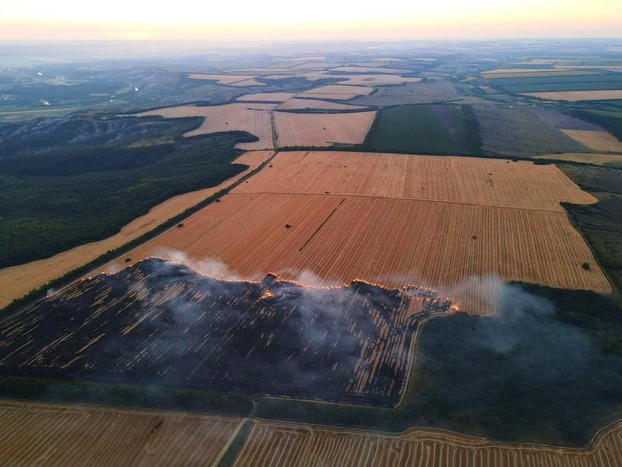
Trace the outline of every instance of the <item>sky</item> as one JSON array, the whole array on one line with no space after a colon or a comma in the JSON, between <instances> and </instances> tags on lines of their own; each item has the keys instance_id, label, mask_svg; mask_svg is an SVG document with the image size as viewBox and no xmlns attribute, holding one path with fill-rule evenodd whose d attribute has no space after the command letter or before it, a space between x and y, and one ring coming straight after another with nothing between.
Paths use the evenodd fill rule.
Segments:
<instances>
[{"instance_id":1,"label":"sky","mask_svg":"<svg viewBox=\"0 0 622 467\"><path fill-rule=\"evenodd\" d=\"M380 0L372 1L315 0L308 2L273 0L177 0L166 2L151 0L110 0L94 2L70 0L0 0L0 41L47 40L154 40L353 39L413 39L585 37L622 38L622 0L439 0L422 2L414 0Z\"/></svg>"}]
</instances>

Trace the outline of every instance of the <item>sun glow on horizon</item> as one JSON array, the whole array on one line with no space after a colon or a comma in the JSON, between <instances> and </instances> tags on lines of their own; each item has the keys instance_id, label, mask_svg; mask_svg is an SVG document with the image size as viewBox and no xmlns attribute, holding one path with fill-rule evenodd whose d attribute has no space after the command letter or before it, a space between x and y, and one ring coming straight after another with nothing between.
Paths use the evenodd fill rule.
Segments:
<instances>
[{"instance_id":1,"label":"sun glow on horizon","mask_svg":"<svg viewBox=\"0 0 622 467\"><path fill-rule=\"evenodd\" d=\"M240 34L244 38L278 36L296 38L328 33L332 37L353 37L368 34L372 37L405 38L454 36L509 37L551 37L568 36L619 37L622 29L622 3L618 0L594 0L588 3L583 0L510 0L501 2L489 0L444 0L426 3L391 0L373 4L317 0L309 4L296 4L280 0L221 2L182 0L167 4L137 0L130 2L111 0L95 4L83 1L65 0L46 2L39 0L23 0L19 2L0 2L0 40L36 38L46 35L53 39L82 34L85 39L113 39L117 38L168 39L230 38Z\"/></svg>"}]
</instances>

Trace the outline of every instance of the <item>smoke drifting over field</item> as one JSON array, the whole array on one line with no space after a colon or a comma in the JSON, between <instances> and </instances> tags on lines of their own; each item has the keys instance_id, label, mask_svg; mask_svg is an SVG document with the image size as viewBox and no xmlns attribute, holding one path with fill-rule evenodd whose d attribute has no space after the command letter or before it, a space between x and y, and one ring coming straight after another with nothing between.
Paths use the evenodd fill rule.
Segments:
<instances>
[{"instance_id":1,"label":"smoke drifting over field","mask_svg":"<svg viewBox=\"0 0 622 467\"><path fill-rule=\"evenodd\" d=\"M258 282L241 278L217 261L192 262L192 266L203 274L181 263L152 258L113 274L104 274L75 284L62 293L42 301L0 326L0 366L3 371L24 374L152 384L156 381L162 386L311 397L385 405L393 404L400 395L411 360L410 344L419 321L430 314L447 311L451 303L415 289L401 290L387 289L357 281L348 286L310 287L282 281L270 274ZM188 258L178 255L176 260L188 262ZM318 280L306 273L305 278Z\"/></svg>"}]
</instances>

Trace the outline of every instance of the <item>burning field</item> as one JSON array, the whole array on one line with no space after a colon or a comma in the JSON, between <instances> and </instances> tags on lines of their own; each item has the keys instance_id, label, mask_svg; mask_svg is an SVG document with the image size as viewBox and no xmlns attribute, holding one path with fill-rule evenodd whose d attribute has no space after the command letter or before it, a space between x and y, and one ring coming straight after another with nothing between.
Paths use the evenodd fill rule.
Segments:
<instances>
[{"instance_id":1,"label":"burning field","mask_svg":"<svg viewBox=\"0 0 622 467\"><path fill-rule=\"evenodd\" d=\"M181 252L192 261L216 259L246 277L274 272L288 279L295 279L302 271L310 271L324 279L343 284L358 278L397 288L408 285L427 286L456 293L456 286L473 277L495 276L501 280L513 280L564 288L609 292L611 288L584 239L571 223L560 202L593 203L596 199L582 191L554 166L484 159L341 152L286 152L278 154L269 166L216 203L189 218L182 229L172 229L127 254L134 261L157 255L174 258L174 252ZM459 295L453 295L470 313L487 314L495 311L471 294L474 289L460 287Z\"/></svg>"},{"instance_id":2,"label":"burning field","mask_svg":"<svg viewBox=\"0 0 622 467\"><path fill-rule=\"evenodd\" d=\"M251 394L264 393L383 405L396 404L404 384L410 363L412 338L420 320L433 314L447 312L452 303L428 291L416 289L390 290L355 280L349 287L315 288L282 281L271 275L260 282L224 281L204 276L187 267L158 259L150 259L112 275L103 275L80 281L61 293L53 295L0 325L0 374L147 384L156 380L160 386L193 388Z\"/></svg>"}]
</instances>

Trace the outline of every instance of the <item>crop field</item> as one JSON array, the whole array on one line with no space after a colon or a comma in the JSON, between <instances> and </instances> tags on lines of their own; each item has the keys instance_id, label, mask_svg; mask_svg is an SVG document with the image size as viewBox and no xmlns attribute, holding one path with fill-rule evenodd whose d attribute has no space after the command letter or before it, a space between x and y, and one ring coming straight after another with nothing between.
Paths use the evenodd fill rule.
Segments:
<instances>
[{"instance_id":1,"label":"crop field","mask_svg":"<svg viewBox=\"0 0 622 467\"><path fill-rule=\"evenodd\" d=\"M463 112L460 107L448 105L406 105L383 109L379 112L378 119L366 142L372 150L391 152L430 153L437 153L458 154L468 152L466 129Z\"/></svg>"},{"instance_id":2,"label":"crop field","mask_svg":"<svg viewBox=\"0 0 622 467\"><path fill-rule=\"evenodd\" d=\"M622 89L622 76L618 73L608 73L604 74L597 74L574 76L531 77L499 78L492 81L493 85L507 92L514 93L540 93L551 92L574 91L618 90Z\"/></svg>"},{"instance_id":3,"label":"crop field","mask_svg":"<svg viewBox=\"0 0 622 467\"><path fill-rule=\"evenodd\" d=\"M407 83L401 86L391 86L377 87L374 93L368 96L357 97L351 101L352 104L363 105L391 106L409 104L419 104L439 102L452 99L456 97L456 90L449 82L439 81L433 82Z\"/></svg>"},{"instance_id":4,"label":"crop field","mask_svg":"<svg viewBox=\"0 0 622 467\"><path fill-rule=\"evenodd\" d=\"M622 142L606 131L593 131L571 130L562 130L562 132L589 148L596 151L613 152L622 152Z\"/></svg>"},{"instance_id":5,"label":"crop field","mask_svg":"<svg viewBox=\"0 0 622 467\"><path fill-rule=\"evenodd\" d=\"M258 150L269 149L273 147L270 113L278 104L274 103L235 103L217 106L181 106L152 110L140 113L134 116L162 116L166 118L176 118L194 116L202 116L204 120L200 127L185 134L186 137L235 130L245 131L257 137L260 141L249 143L241 143L236 147L247 150Z\"/></svg>"},{"instance_id":6,"label":"crop field","mask_svg":"<svg viewBox=\"0 0 622 467\"><path fill-rule=\"evenodd\" d=\"M205 276L186 266L152 258L113 274L104 274L77 282L62 292L51 296L0 324L0 365L1 373L101 381L127 381L151 385L156 377L159 385L240 392L248 394L267 393L386 405L396 404L403 387L411 360L411 341L419 321L433 313L446 313L452 305L450 301L423 289L386 289L359 281L340 287L307 287L279 280L271 274L259 282L220 280Z\"/></svg>"},{"instance_id":7,"label":"crop field","mask_svg":"<svg viewBox=\"0 0 622 467\"><path fill-rule=\"evenodd\" d=\"M202 201L226 187L231 185L257 167L274 153L270 151L256 151L245 153L236 159L236 163L248 165L248 169L220 184L211 188L196 191L173 197L154 207L146 214L137 218L125 226L116 234L103 240L82 245L42 260L35 261L17 266L0 269L0 309L8 305L12 300L20 298L30 291L87 263L94 260L108 251L117 248L138 237Z\"/></svg>"},{"instance_id":8,"label":"crop field","mask_svg":"<svg viewBox=\"0 0 622 467\"><path fill-rule=\"evenodd\" d=\"M347 104L311 99L298 99L294 98L287 101L280 105L276 110L304 110L308 109L313 110L358 110L363 109L366 107Z\"/></svg>"},{"instance_id":9,"label":"crop field","mask_svg":"<svg viewBox=\"0 0 622 467\"><path fill-rule=\"evenodd\" d=\"M329 78L333 77L343 79L343 81L339 81L339 84L349 85L370 86L376 86L399 85L406 83L414 83L421 82L423 78L403 77L396 75L379 74L345 75L332 75L328 74L324 77Z\"/></svg>"},{"instance_id":10,"label":"crop field","mask_svg":"<svg viewBox=\"0 0 622 467\"><path fill-rule=\"evenodd\" d=\"M241 419L170 412L139 411L50 404L0 401L0 412L3 422L0 428L0 442L2 446L2 464L20 466L35 465L42 462L48 465L210 465L218 461L239 428Z\"/></svg>"},{"instance_id":11,"label":"crop field","mask_svg":"<svg viewBox=\"0 0 622 467\"><path fill-rule=\"evenodd\" d=\"M522 108L510 108L494 105L473 105L473 109L478 120L484 151L491 154L497 154L506 156L529 157L536 155L559 153L571 153L586 152L587 148L561 132L554 126L539 118L535 112Z\"/></svg>"},{"instance_id":12,"label":"crop field","mask_svg":"<svg viewBox=\"0 0 622 467\"><path fill-rule=\"evenodd\" d=\"M333 68L329 71L337 73L337 72L344 73L354 73L367 74L371 73L384 74L399 74L400 70L388 68L376 67L370 67L348 66L343 66L339 67Z\"/></svg>"},{"instance_id":13,"label":"crop field","mask_svg":"<svg viewBox=\"0 0 622 467\"><path fill-rule=\"evenodd\" d=\"M272 167L257 174L247 183L236 188L233 193L282 193L346 195L427 200L466 204L566 212L559 203L590 204L597 202L596 198L580 189L554 165L537 165L525 161L509 162L505 160L443 156L413 156L394 154L323 151L311 152L280 152L271 163Z\"/></svg>"},{"instance_id":14,"label":"crop field","mask_svg":"<svg viewBox=\"0 0 622 467\"><path fill-rule=\"evenodd\" d=\"M352 196L273 194L230 194L219 203L207 208L188 219L183 229L173 229L127 254L133 261L156 255L175 258L179 250L191 261L212 260L216 258L241 277L257 277L271 271L286 279L299 279L307 271L333 283L347 283L358 278L390 287L425 286L440 289L458 284L472 276L482 277L498 274L502 279L544 284L554 287L609 292L611 287L596 262L590 249L563 212L503 208L452 203ZM589 270L582 268L583 262L591 265Z\"/></svg>"},{"instance_id":15,"label":"crop field","mask_svg":"<svg viewBox=\"0 0 622 467\"><path fill-rule=\"evenodd\" d=\"M376 116L376 111L366 112L321 114L303 113L275 112L274 116L278 137L278 143L280 147L327 147L336 144L362 144Z\"/></svg>"},{"instance_id":16,"label":"crop field","mask_svg":"<svg viewBox=\"0 0 622 467\"><path fill-rule=\"evenodd\" d=\"M558 129L565 130L603 131L603 128L589 122L565 113L550 109L544 109L536 109L534 112L539 118Z\"/></svg>"},{"instance_id":17,"label":"crop field","mask_svg":"<svg viewBox=\"0 0 622 467\"><path fill-rule=\"evenodd\" d=\"M261 83L256 81L255 76L237 75L230 75L208 74L190 74L188 78L202 80L215 81L219 84L239 87L240 86L244 87L247 86L265 86L265 83Z\"/></svg>"},{"instance_id":18,"label":"crop field","mask_svg":"<svg viewBox=\"0 0 622 467\"><path fill-rule=\"evenodd\" d=\"M577 91L544 92L528 93L523 93L521 94L547 100L556 100L572 102L582 101L603 100L617 100L622 99L622 89L614 89L616 90L599 90ZM622 88L622 82L616 87Z\"/></svg>"},{"instance_id":19,"label":"crop field","mask_svg":"<svg viewBox=\"0 0 622 467\"><path fill-rule=\"evenodd\" d=\"M565 154L555 154L539 156L534 156L535 159L555 160L600 165L605 165L613 163L622 163L622 155L608 154L575 153L567 153Z\"/></svg>"},{"instance_id":20,"label":"crop field","mask_svg":"<svg viewBox=\"0 0 622 467\"><path fill-rule=\"evenodd\" d=\"M279 92L272 93L266 93L246 94L239 97L236 100L240 102L258 102L279 103L287 101L295 96L295 93Z\"/></svg>"},{"instance_id":21,"label":"crop field","mask_svg":"<svg viewBox=\"0 0 622 467\"><path fill-rule=\"evenodd\" d=\"M540 69L510 68L508 69L501 69L486 71L481 73L484 78L489 79L511 78L532 77L548 77L571 76L577 76L594 75L598 73L588 71L574 70L558 69L554 68L548 69Z\"/></svg>"},{"instance_id":22,"label":"crop field","mask_svg":"<svg viewBox=\"0 0 622 467\"><path fill-rule=\"evenodd\" d=\"M359 86L335 85L327 85L325 86L321 86L299 94L298 97L318 99L348 100L358 96L370 95L373 91L373 89L369 87Z\"/></svg>"},{"instance_id":23,"label":"crop field","mask_svg":"<svg viewBox=\"0 0 622 467\"><path fill-rule=\"evenodd\" d=\"M236 460L235 466L305 466L328 465L371 466L377 465L443 467L447 466L462 467L490 466L499 467L532 466L586 466L613 467L622 464L622 424L617 423L602 431L587 449L573 449L523 444L507 444L489 441L481 438L437 430L415 429L401 435L390 435L351 430L329 429L292 424L256 422L248 440Z\"/></svg>"}]
</instances>

